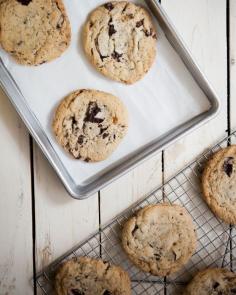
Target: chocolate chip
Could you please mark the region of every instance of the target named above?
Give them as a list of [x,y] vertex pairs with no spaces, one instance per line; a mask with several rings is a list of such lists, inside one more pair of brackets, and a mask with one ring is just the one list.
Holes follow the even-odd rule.
[[122,14],[125,12],[129,4],[128,2],[123,9],[122,12]]
[[145,29],[143,31],[146,37],[154,36],[154,38],[156,38],[156,34],[154,33],[153,35],[153,30],[154,29],[150,28],[150,31],[149,31]]
[[120,62],[120,58],[121,58],[123,54],[121,54],[117,53],[114,49],[114,52],[112,54],[112,58],[118,61],[119,62]]
[[23,5],[27,5],[26,6],[33,0],[16,0]]
[[136,27],[138,28],[144,25],[144,19],[141,20],[136,23]]
[[154,253],[155,260],[158,261],[160,260],[161,256],[160,254],[156,253]]
[[109,2],[109,3],[104,4],[104,6],[107,10],[111,11],[114,7],[112,3]]
[[217,288],[220,284],[217,282],[216,281],[213,285],[213,289],[217,289]]
[[71,291],[70,291],[72,295],[84,295],[86,294],[82,291],[78,289],[71,289]]
[[86,162],[90,162],[92,160],[88,157],[83,160]]
[[108,133],[104,133],[102,137],[104,138],[102,139],[104,139],[110,135]]
[[110,291],[106,290],[105,290],[103,294],[104,295],[112,295],[112,293]]
[[229,178],[232,174],[233,170],[233,165],[234,159],[233,157],[230,157],[226,158],[223,165],[223,169],[224,171],[228,176]]
[[24,41],[19,41],[17,44],[17,46],[20,46],[23,42]]
[[97,123],[101,123],[105,120],[102,118],[96,118],[96,116],[100,111],[101,113],[101,109],[98,106],[96,102],[90,102],[88,106],[84,120],[86,122]]
[[236,294],[236,288],[229,290],[232,292],[230,293]]
[[100,126],[100,135],[104,133],[108,128],[109,127],[101,128],[101,125],[98,125],[99,128]]
[[77,143],[78,141],[78,144],[82,145],[84,140],[84,135],[80,135],[78,138]]
[[109,36],[111,36],[117,32],[115,29],[113,24],[109,24],[109,28],[108,32]]
[[151,248],[153,248],[153,245],[149,243],[148,243]]

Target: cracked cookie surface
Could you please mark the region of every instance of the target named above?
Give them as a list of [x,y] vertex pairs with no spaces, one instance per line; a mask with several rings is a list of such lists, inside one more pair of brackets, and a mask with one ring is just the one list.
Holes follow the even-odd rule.
[[60,144],[77,159],[83,160],[87,162],[94,162],[106,159],[116,148],[127,132],[128,126],[128,114],[126,108],[120,99],[108,93],[96,90],[83,89],[73,92],[62,101],[56,111],[53,123],[53,129]]
[[196,235],[191,217],[185,209],[178,205],[172,205],[165,203],[161,204],[151,205],[143,208],[134,216],[129,219],[124,225],[122,233],[122,241],[123,247],[131,260],[141,269],[146,272],[150,272],[154,275],[161,276],[166,276],[179,270],[189,259],[193,254],[196,248]]
[[132,3],[122,1],[120,2],[110,2],[100,6],[91,13],[85,25],[83,37],[84,43],[84,47],[86,54],[93,65],[104,75],[114,80],[129,84],[133,83],[141,79],[147,73],[154,61],[156,53],[156,31],[151,18],[147,11],[143,8]]
[[127,295],[131,295],[131,291],[130,280],[128,274],[121,268],[117,266],[112,265],[99,259],[99,260],[94,259],[87,257],[78,257],[80,258],[75,258],[64,263],[59,270],[56,276],[55,281],[55,287],[58,295]]
[[192,280],[186,288],[184,295],[232,295],[236,294],[236,274],[225,269],[220,269],[214,268],[216,269],[207,269],[198,273]]
[[65,8],[61,0],[5,0],[0,7],[0,39],[2,47],[16,59],[18,63],[29,65],[38,65],[52,60],[58,57],[66,50],[70,43],[71,35],[70,23],[66,14]]
[[215,153],[206,165],[202,177],[203,195],[208,205],[214,213],[216,215],[220,218],[227,223],[236,224],[236,144],[231,146],[223,149]]

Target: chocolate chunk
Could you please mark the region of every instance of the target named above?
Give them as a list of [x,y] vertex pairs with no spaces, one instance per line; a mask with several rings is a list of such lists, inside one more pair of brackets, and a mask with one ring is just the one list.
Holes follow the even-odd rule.
[[114,139],[116,139],[116,135],[114,133],[113,138]]
[[213,289],[217,289],[220,284],[217,282],[216,281],[213,285]]
[[96,116],[100,111],[101,113],[101,109],[98,106],[96,102],[90,102],[88,106],[84,120],[86,122],[97,123],[101,123],[105,120],[102,118],[96,118]]
[[23,42],[24,41],[19,41],[17,44],[17,46],[20,46]]
[[84,140],[84,135],[80,135],[78,138],[77,143],[78,141],[78,144],[82,145]]
[[154,253],[155,260],[158,261],[160,260],[161,256],[160,254],[156,253]]
[[71,295],[84,295],[86,294],[82,291],[78,289],[71,289],[70,293],[71,291]]
[[236,288],[234,288],[230,290],[232,292],[230,293],[236,294]]
[[134,17],[134,15],[132,14],[127,14],[127,16],[131,19],[135,18]]
[[109,3],[104,4],[104,6],[107,10],[111,11],[114,7],[112,3],[109,2]]
[[136,27],[138,28],[144,25],[144,19],[141,20],[136,23]]
[[131,233],[133,236],[135,233],[139,228],[137,225],[138,224],[136,224],[132,232]]
[[234,159],[233,157],[230,157],[226,158],[223,165],[223,169],[224,171],[228,176],[229,178],[232,174],[233,170],[233,165]]
[[155,33],[153,34],[153,30],[154,29],[150,28],[150,31],[149,31],[145,29],[143,31],[146,37],[148,37],[152,36],[152,34],[156,39],[156,34]]
[[123,9],[122,12],[122,14],[125,12],[129,4],[128,2]]
[[112,58],[118,61],[119,62],[120,62],[120,58],[121,58],[123,54],[121,54],[117,53],[114,49],[114,52],[112,54]]
[[27,6],[32,0],[16,0],[23,5]]
[[109,36],[111,36],[117,32],[115,29],[113,24],[109,24],[109,28],[108,32]]
[[86,162],[90,162],[92,160],[88,157],[83,160]]
[[110,291],[106,290],[105,290],[103,294],[104,295],[112,295],[112,293]]
[[100,129],[100,135],[104,133],[108,128],[109,127],[101,128],[101,124],[100,127],[98,124],[98,126]]
[[104,138],[102,139],[104,139],[110,135],[108,133],[104,133],[102,137]]
[[153,248],[153,245],[149,243],[148,243],[151,248]]

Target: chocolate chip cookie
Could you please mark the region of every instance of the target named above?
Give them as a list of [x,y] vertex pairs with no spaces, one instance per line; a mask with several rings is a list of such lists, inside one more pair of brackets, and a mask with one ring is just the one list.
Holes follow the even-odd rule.
[[211,209],[217,216],[227,223],[236,224],[236,144],[231,146],[223,149],[214,154],[211,159],[207,163],[203,173],[202,179],[203,193],[204,198]]
[[2,47],[14,57],[20,64],[31,65],[38,65],[52,60],[58,57],[66,50],[70,43],[71,35],[70,24],[62,0],[5,0],[0,7],[0,39]]
[[116,97],[108,93],[102,92],[102,91],[83,89],[72,93],[62,101],[56,111],[53,123],[53,129],[60,144],[77,159],[83,160],[87,162],[94,162],[106,159],[116,148],[127,132],[128,126],[128,113],[123,103]]
[[189,284],[186,289],[184,293],[184,295],[232,295],[236,294],[236,274],[225,269],[220,269],[214,268],[216,269],[207,269],[198,273]]
[[128,275],[122,268],[110,264],[101,260],[97,260],[86,257],[82,257],[70,260],[64,263],[57,273],[55,280],[55,288],[58,295],[131,295],[131,291],[130,280]]
[[184,208],[178,205],[172,205],[166,203],[162,204],[152,205],[143,208],[134,216],[129,219],[125,224],[122,233],[122,244],[130,259],[141,269],[146,272],[150,272],[154,275],[161,276],[166,276],[177,271],[187,262],[194,252],[196,247],[196,235],[191,217]]
[[93,65],[103,74],[111,79],[129,84],[133,83],[139,80],[147,73],[154,61],[156,53],[156,40],[157,38],[156,31],[151,18],[147,11],[143,8],[132,3],[124,1],[109,2],[95,9],[90,15],[85,25],[83,38],[84,42],[84,47],[86,54]]

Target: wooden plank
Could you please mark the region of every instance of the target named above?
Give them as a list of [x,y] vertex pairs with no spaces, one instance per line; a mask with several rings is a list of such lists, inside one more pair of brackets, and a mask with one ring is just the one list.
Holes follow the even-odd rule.
[[0,227],[1,236],[0,267],[0,294],[5,295],[16,295],[21,294],[28,295],[33,294],[33,289],[30,280],[33,276],[32,231],[31,185],[30,167],[29,136],[25,127],[1,89],[0,90],[0,132],[1,136],[0,171]]
[[194,158],[197,155],[205,150],[210,145],[214,143],[220,138],[226,134],[227,124],[227,53],[226,30],[226,0],[198,0],[200,1],[191,0],[187,1],[183,0],[176,1],[168,0],[162,0],[162,4],[183,39],[191,51],[195,59],[209,80],[221,100],[222,106],[220,114],[213,120],[179,141],[165,151],[165,155],[164,159],[165,178],[168,178]]
[[[69,250],[83,240],[89,235],[99,228],[98,199],[97,194],[87,200],[81,201],[72,199],[65,190],[55,173],[35,143],[34,152],[35,186],[35,209],[36,231],[36,267],[37,271],[41,270],[54,260]],[[39,289],[37,293],[41,294]]]
[[162,183],[162,165],[161,154],[158,154],[143,164],[139,166],[131,172],[122,177],[101,191],[101,220],[103,224],[110,220],[115,216],[147,194]]
[[236,107],[236,82],[235,84],[236,78],[236,0],[231,0],[233,1],[230,1],[230,49],[230,66],[231,64],[230,71],[230,80],[231,106],[231,130],[236,129],[236,111],[235,113]]

